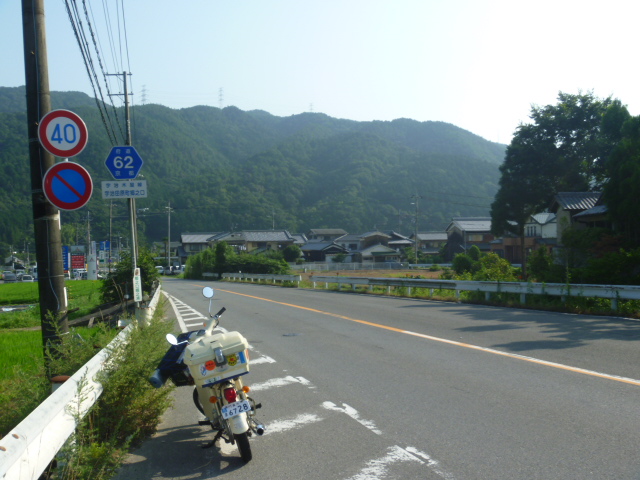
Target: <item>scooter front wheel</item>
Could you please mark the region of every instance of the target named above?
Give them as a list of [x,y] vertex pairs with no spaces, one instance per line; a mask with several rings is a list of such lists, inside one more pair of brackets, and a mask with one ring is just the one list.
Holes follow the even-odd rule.
[[248,463],[252,458],[251,446],[250,446],[248,434],[247,432],[240,434],[234,434],[234,438],[236,443],[242,459],[244,463]]

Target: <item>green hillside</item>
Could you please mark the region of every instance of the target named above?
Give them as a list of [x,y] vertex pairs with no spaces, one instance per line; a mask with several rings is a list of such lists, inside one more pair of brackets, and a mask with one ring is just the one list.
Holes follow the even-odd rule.
[[[158,241],[167,236],[166,208],[170,201],[172,238],[177,239],[180,232],[278,228],[301,233],[311,228],[336,227],[355,233],[376,229],[392,229],[405,233],[413,231],[415,211],[410,195],[420,194],[419,229],[443,229],[453,215],[486,216],[499,180],[498,166],[504,158],[505,146],[490,142],[448,123],[407,120],[360,122],[333,118],[319,113],[306,113],[280,118],[263,111],[242,111],[235,107],[219,108],[201,106],[176,110],[157,105],[135,106],[131,111],[133,144],[145,162],[141,172],[149,184],[149,198],[137,200],[137,207],[147,209],[141,215],[140,233],[148,240]],[[24,242],[25,232],[31,232],[31,209],[24,87],[0,89],[0,243],[13,244]],[[93,98],[78,92],[52,92],[52,107],[70,109],[82,117],[90,131],[88,147],[74,160],[85,166],[93,177],[95,192],[87,207],[74,212],[62,212],[63,236],[86,237],[86,220],[89,212],[92,239],[106,239],[109,232],[109,204],[101,198],[100,182],[111,179],[104,162],[112,146]],[[125,201],[115,201],[113,235],[128,235]],[[117,129],[124,129],[123,110],[118,109]]]

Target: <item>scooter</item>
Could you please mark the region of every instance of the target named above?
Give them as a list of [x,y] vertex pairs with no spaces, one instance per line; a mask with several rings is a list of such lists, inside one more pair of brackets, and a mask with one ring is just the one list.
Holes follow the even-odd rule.
[[196,407],[207,419],[200,421],[200,425],[209,425],[216,433],[212,441],[202,448],[210,448],[221,438],[227,443],[236,444],[242,460],[246,463],[253,459],[249,439],[254,434],[263,435],[266,428],[255,419],[256,410],[262,407],[248,396],[250,388],[243,384],[243,376],[249,373],[248,341],[238,331],[228,332],[214,330],[219,324],[221,315],[227,310],[223,307],[216,315],[211,315],[212,301],[215,291],[210,287],[205,287],[202,294],[209,299],[209,317],[212,319],[205,324],[205,329],[197,331],[183,333],[176,337],[169,333],[166,338],[171,345],[149,382],[158,389],[170,378],[176,386],[194,385],[193,400]]

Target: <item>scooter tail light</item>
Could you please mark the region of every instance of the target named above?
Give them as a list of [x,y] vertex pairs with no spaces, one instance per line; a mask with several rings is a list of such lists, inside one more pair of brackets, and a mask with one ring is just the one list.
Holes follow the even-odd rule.
[[224,390],[224,396],[226,400],[228,403],[232,403],[236,401],[237,399],[237,395],[236,391],[234,387],[230,387],[225,389]]

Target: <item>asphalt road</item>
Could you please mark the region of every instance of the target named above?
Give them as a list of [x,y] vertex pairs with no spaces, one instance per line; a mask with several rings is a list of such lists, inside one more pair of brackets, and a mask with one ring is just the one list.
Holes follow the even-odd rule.
[[220,324],[229,330],[239,330],[251,343],[251,370],[244,382],[253,387],[252,396],[264,405],[259,414],[267,429],[265,436],[252,438],[253,461],[243,466],[234,447],[226,446],[204,450],[199,447],[211,439],[211,431],[197,425],[198,415],[191,402],[191,388],[175,389],[176,406],[165,415],[156,436],[131,455],[116,479],[210,479],[242,475],[243,479],[441,479],[507,480],[526,479],[640,479],[640,350],[640,322],[606,317],[594,317],[353,294],[228,283],[164,279],[163,288],[173,300],[168,310],[172,318],[181,317],[189,330],[195,329],[209,303],[200,294],[202,285],[215,287],[214,312],[223,306],[228,307]]

